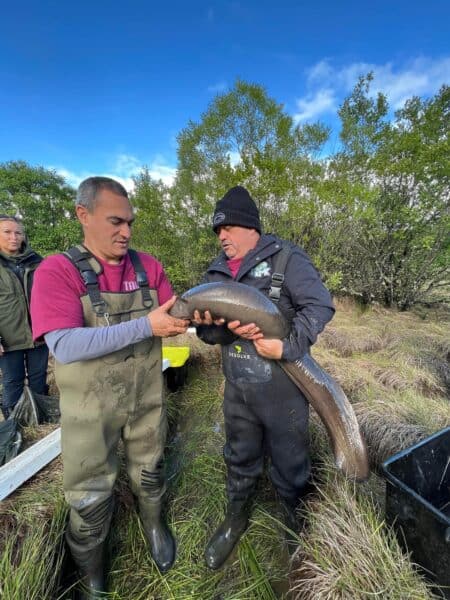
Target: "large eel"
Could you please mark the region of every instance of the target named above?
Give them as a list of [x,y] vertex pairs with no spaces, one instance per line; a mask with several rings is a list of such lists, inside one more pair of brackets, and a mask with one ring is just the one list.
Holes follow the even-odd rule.
[[[369,476],[367,451],[351,404],[339,384],[328,374],[317,363],[308,353],[300,359],[293,362],[281,360],[277,362],[302,392],[318,414],[326,428],[330,438],[337,467],[349,478],[364,482]],[[223,318],[227,321],[238,320],[242,323],[255,323],[261,330],[265,337],[281,339],[289,334],[289,325],[275,304],[257,289],[235,282],[214,282],[200,285],[190,289],[177,299],[170,311],[171,315],[179,318],[192,319],[196,309],[202,313],[208,309],[213,318]]]

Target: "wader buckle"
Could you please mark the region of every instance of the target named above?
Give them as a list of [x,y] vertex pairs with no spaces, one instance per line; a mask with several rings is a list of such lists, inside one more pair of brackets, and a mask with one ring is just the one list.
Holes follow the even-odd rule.
[[285,276],[281,273],[272,273],[271,284],[269,295],[270,298],[274,300],[280,300],[281,288],[284,282]]

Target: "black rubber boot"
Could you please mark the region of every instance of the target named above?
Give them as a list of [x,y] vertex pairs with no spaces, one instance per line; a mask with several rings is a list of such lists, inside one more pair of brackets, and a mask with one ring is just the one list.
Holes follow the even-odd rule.
[[101,598],[106,591],[105,574],[104,543],[102,543],[92,549],[86,550],[71,548],[72,556],[78,570],[80,578],[76,599],[78,600],[92,600]]
[[161,501],[155,502],[151,502],[147,500],[139,499],[139,512],[144,531],[153,559],[161,573],[167,572],[172,566],[175,560],[176,554],[176,547],[175,540],[167,524],[162,516],[162,506]]
[[212,536],[205,549],[205,558],[207,566],[213,570],[217,570],[224,564],[248,526],[248,520],[249,516],[246,502],[241,501],[229,502],[225,517],[223,521]]
[[280,496],[280,504],[282,515],[282,520],[285,527],[284,532],[289,553],[292,554],[296,549],[298,547],[299,541],[298,535],[303,527],[303,520],[302,516],[298,514],[297,510],[301,505],[299,498],[288,498]]

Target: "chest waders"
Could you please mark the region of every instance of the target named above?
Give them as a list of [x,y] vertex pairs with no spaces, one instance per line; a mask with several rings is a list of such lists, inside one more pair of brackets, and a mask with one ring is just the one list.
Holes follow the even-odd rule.
[[[119,439],[123,440],[127,470],[131,488],[138,500],[142,520],[148,504],[151,508],[153,517],[164,530],[160,536],[169,538],[169,555],[174,555],[174,544],[169,531],[160,522],[162,497],[166,488],[162,467],[162,461],[167,429],[166,413],[163,398],[161,338],[153,337],[98,358],[66,364],[56,363],[55,376],[61,395],[62,456],[64,468],[63,483],[66,500],[70,506],[70,519],[65,537],[88,588],[103,590],[103,549],[113,513],[113,489],[119,469],[117,450]],[[82,247],[77,247],[70,257],[79,269],[87,285],[88,293],[81,297],[85,327],[100,327],[122,323],[148,314],[149,310],[158,306],[157,292],[149,289],[145,272],[140,264],[134,265],[140,289],[129,292],[99,292],[95,270],[99,273],[100,264]],[[166,552],[160,557],[161,551],[150,546],[156,562],[167,562]]]
[[[290,520],[288,526],[292,528],[295,518],[295,508],[308,480],[310,469],[308,428],[309,414],[308,403],[297,387],[286,375],[275,361],[263,358],[256,351],[253,342],[240,338],[230,344],[222,346],[222,364],[225,377],[224,406],[224,417],[226,440],[223,452],[227,470],[227,488],[228,506],[225,518],[208,543],[205,552],[206,563],[212,569],[220,569],[247,527],[251,500],[258,478],[263,472],[265,454],[269,457],[268,474],[280,497],[284,513]],[[291,251],[291,244],[285,243],[274,258],[269,296],[276,304],[279,300],[286,267]],[[284,508],[287,504],[292,507],[288,514]]]

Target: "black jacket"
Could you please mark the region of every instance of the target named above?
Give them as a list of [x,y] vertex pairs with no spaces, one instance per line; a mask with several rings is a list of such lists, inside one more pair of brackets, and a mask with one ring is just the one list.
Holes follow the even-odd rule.
[[[334,310],[330,294],[323,284],[317,271],[306,253],[297,246],[293,246],[285,271],[285,277],[278,306],[291,325],[290,335],[283,340],[283,360],[293,361],[303,356],[315,342],[318,335],[333,316]],[[280,251],[282,244],[280,238],[270,234],[264,234],[260,239],[256,247],[245,256],[235,280],[239,282],[256,288],[268,296],[270,289],[275,255]],[[197,334],[205,343],[229,344],[236,338],[225,326],[220,327],[214,326],[201,326],[197,328]],[[227,265],[227,256],[222,252],[208,267],[202,283],[232,280],[232,276]]]

